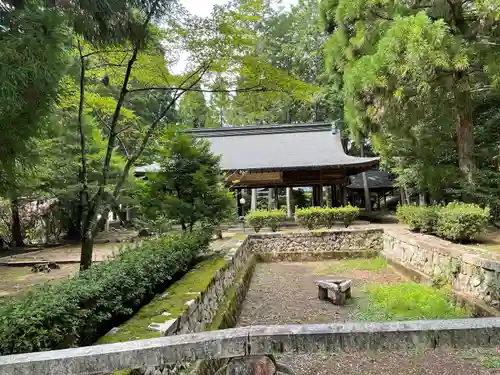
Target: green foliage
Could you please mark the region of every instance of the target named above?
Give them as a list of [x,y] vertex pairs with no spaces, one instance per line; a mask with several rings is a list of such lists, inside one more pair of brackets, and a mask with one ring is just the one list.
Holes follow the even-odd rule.
[[449,240],[461,242],[462,241],[469,241],[474,239],[486,229],[488,224],[490,214],[488,208],[482,208],[475,204],[469,204],[458,202],[452,202],[438,211],[438,216],[436,228],[436,233],[441,237]]
[[261,228],[265,227],[269,227],[274,232],[278,230],[280,222],[285,221],[286,215],[283,210],[254,210],[246,215],[246,219],[249,224],[253,228],[255,232],[259,232]]
[[436,200],[441,200],[453,189],[458,200],[470,200],[484,204],[491,204],[497,194],[487,194],[498,189],[494,175],[498,172],[498,139],[494,132],[485,137],[490,119],[494,121],[498,105],[491,105],[498,99],[500,35],[496,26],[498,7],[493,6],[491,0],[482,2],[471,8],[466,2],[432,2],[422,5],[409,2],[322,0],[320,4],[320,16],[325,30],[332,35],[325,44],[325,63],[328,74],[342,89],[344,104],[344,119],[353,139],[371,138],[376,151],[380,153],[382,164],[397,174],[400,186],[415,192],[429,194]]
[[314,272],[314,274],[319,275],[323,275],[327,276],[345,274],[357,270],[361,270],[365,271],[376,272],[385,269],[387,266],[387,262],[384,257],[378,256],[379,257],[367,259],[366,258],[356,259],[346,259],[341,261],[329,262],[323,264],[318,267]]
[[52,111],[59,92],[59,81],[65,73],[68,61],[66,50],[68,41],[68,30],[60,13],[53,9],[43,9],[38,1],[27,1],[23,9],[16,9],[11,12],[8,22],[3,29],[0,21],[0,150],[0,191],[5,190],[4,183],[11,182],[16,176],[15,166],[21,159],[26,165],[33,164],[29,152],[33,145],[30,139],[40,133],[47,123],[46,117]]
[[179,122],[184,125],[195,128],[205,128],[207,123],[209,112],[203,93],[194,91],[186,93],[181,99],[179,106]]
[[158,161],[161,168],[160,172],[148,175],[150,182],[145,188],[144,204],[146,208],[146,215],[153,218],[160,213],[171,219],[181,223],[184,229],[188,228],[192,229],[196,223],[203,222],[204,225],[217,226],[229,215],[232,205],[230,194],[223,186],[219,162],[221,157],[211,154],[209,143],[203,140],[197,140],[190,136],[175,131],[168,133],[160,139],[163,148],[158,151]]
[[348,205],[343,207],[331,208],[326,208],[314,207],[297,209],[295,215],[295,220],[301,225],[311,230],[322,226],[330,228],[337,222],[342,222],[347,228],[359,215],[359,208]]
[[19,299],[12,299],[4,302],[0,308],[0,351],[2,355],[69,347],[77,345],[89,345],[101,334],[110,328],[112,322],[130,316],[140,305],[145,298],[154,294],[158,288],[166,283],[179,273],[187,270],[198,253],[207,248],[212,233],[208,231],[195,231],[190,233],[165,236],[124,247],[116,257],[97,265],[73,278],[56,285],[40,288]]
[[[215,276],[216,272],[226,264],[224,257],[218,255],[209,259],[202,261],[193,268],[181,279],[168,287],[166,291],[159,294],[150,302],[139,310],[134,316],[119,327],[119,331],[115,333],[106,335],[100,338],[97,343],[101,344],[127,341],[158,337],[161,336],[159,332],[150,330],[148,327],[150,323],[164,323],[166,319],[174,319],[178,317],[188,309],[186,302],[194,298],[193,293],[200,293],[205,292]],[[162,313],[167,312],[171,314],[166,318]]]
[[390,285],[373,285],[367,287],[369,299],[368,303],[361,306],[360,311],[356,313],[356,319],[367,321],[413,320],[426,319],[448,319],[469,317],[468,311],[452,304],[449,292],[443,289],[435,289],[430,286],[409,282]]
[[398,205],[396,214],[399,221],[409,226],[409,229],[413,231],[419,231],[423,233],[435,233],[438,216],[439,206],[428,206],[406,205]]
[[325,224],[324,217],[325,209],[318,207],[311,207],[309,208],[296,209],[295,214],[295,221],[300,225],[307,228],[307,229],[312,230],[319,227]]
[[430,206],[400,205],[397,209],[397,216],[399,221],[409,226],[410,231],[411,230],[435,234],[442,238],[457,242],[473,240],[486,229],[488,224],[490,215],[489,208],[481,208],[479,205],[460,202],[452,202],[445,206]]

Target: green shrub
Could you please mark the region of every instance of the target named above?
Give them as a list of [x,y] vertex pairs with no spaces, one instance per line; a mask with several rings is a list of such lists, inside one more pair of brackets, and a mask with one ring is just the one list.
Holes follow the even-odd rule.
[[176,275],[187,270],[199,252],[207,247],[212,234],[207,231],[194,231],[190,233],[170,235],[124,247],[115,258],[96,265],[71,279],[62,282],[56,285],[39,288],[18,299],[14,298],[4,301],[0,309],[0,355],[64,348],[90,344],[109,329],[111,325],[128,317],[139,307],[144,299],[151,296]]
[[347,228],[354,221],[359,214],[359,208],[348,205],[347,206],[334,208],[325,208],[315,207],[299,209],[296,210],[295,219],[298,224],[312,230],[321,226],[330,228],[337,222],[342,222]]
[[317,207],[311,207],[307,208],[297,209],[295,213],[295,219],[298,224],[307,228],[311,230],[323,225],[324,223],[324,209]]
[[425,233],[435,233],[436,226],[439,208],[441,207],[437,206],[428,206],[406,205],[399,205],[397,208],[397,216],[400,222],[408,225],[409,229],[413,231],[419,231]]
[[346,228],[351,225],[358,216],[360,211],[358,207],[354,207],[350,205],[345,206],[333,209],[337,210],[339,219],[343,222]]
[[267,212],[269,213],[268,214],[265,222],[268,227],[270,227],[273,232],[275,232],[278,230],[280,223],[286,220],[286,215],[284,211],[282,210],[272,210]]
[[256,210],[249,212],[246,216],[246,220],[248,223],[254,230],[257,234],[266,224],[267,212],[266,210]]
[[436,233],[441,237],[449,240],[461,242],[474,239],[487,228],[490,213],[488,208],[482,208],[475,204],[469,204],[458,202],[453,202],[442,208],[438,211],[437,218]]
[[261,228],[266,227],[270,227],[273,232],[279,228],[279,224],[286,219],[286,215],[284,211],[280,210],[256,210],[252,211],[246,215],[246,219],[249,224],[253,228],[255,232],[259,232]]

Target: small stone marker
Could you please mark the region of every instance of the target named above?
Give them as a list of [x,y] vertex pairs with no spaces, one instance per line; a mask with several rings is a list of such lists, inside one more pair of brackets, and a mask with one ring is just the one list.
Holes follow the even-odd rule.
[[315,282],[318,287],[318,298],[321,300],[328,300],[328,291],[330,291],[333,296],[332,298],[332,302],[337,305],[344,305],[347,298],[351,298],[351,280],[343,279],[333,279],[329,280],[322,280]]

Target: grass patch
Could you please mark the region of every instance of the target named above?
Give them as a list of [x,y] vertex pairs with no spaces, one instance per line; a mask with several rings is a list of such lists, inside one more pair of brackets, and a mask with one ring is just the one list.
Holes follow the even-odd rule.
[[[216,271],[222,268],[226,262],[223,256],[218,255],[201,262],[191,270],[180,280],[172,285],[163,293],[157,296],[148,304],[144,306],[130,319],[119,327],[119,330],[113,334],[108,334],[100,338],[97,343],[98,344],[121,342],[151,338],[160,337],[160,333],[148,329],[148,325],[152,323],[161,323],[178,317],[187,309],[186,302],[196,298],[196,295],[187,293],[204,292],[215,275]],[[168,311],[171,315],[167,316],[161,314]],[[164,298],[165,292],[168,293]]]
[[453,305],[450,296],[450,292],[445,289],[436,289],[425,285],[412,282],[403,283],[388,285],[369,285],[366,290],[368,297],[368,302],[361,305],[359,310],[355,314],[356,320],[371,321],[406,320],[431,319],[448,319],[469,317],[470,315],[466,309]]
[[500,368],[500,354],[499,349],[482,348],[473,349],[467,350],[462,353],[462,358],[466,360],[472,360],[478,362],[482,367],[490,369],[495,369]]
[[348,259],[340,261],[330,262],[325,263],[319,266],[314,272],[315,275],[329,275],[340,274],[355,270],[374,271],[384,270],[387,266],[387,262],[385,258],[379,256],[379,257],[372,258],[368,259],[364,258],[356,259]]

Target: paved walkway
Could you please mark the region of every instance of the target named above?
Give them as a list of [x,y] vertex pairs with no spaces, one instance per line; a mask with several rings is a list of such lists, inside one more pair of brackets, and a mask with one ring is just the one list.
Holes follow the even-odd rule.
[[[389,268],[381,271],[350,271],[343,275],[353,279],[353,302],[343,307],[335,306],[328,302],[318,300],[314,281],[329,277],[315,275],[318,269],[325,267],[325,263],[335,263],[336,261],[328,262],[292,263],[270,263],[257,265],[242,311],[238,326],[267,324],[320,323],[344,322],[353,319],[352,314],[364,297],[361,289],[364,283],[392,283],[401,281],[402,277]],[[291,366],[297,375],[474,375],[499,374],[496,370],[484,368],[477,363],[477,356],[472,360],[465,360],[465,352],[448,350],[430,351],[414,351],[382,353],[339,353],[296,355],[280,356],[279,360]],[[342,276],[339,274],[330,276]]]

